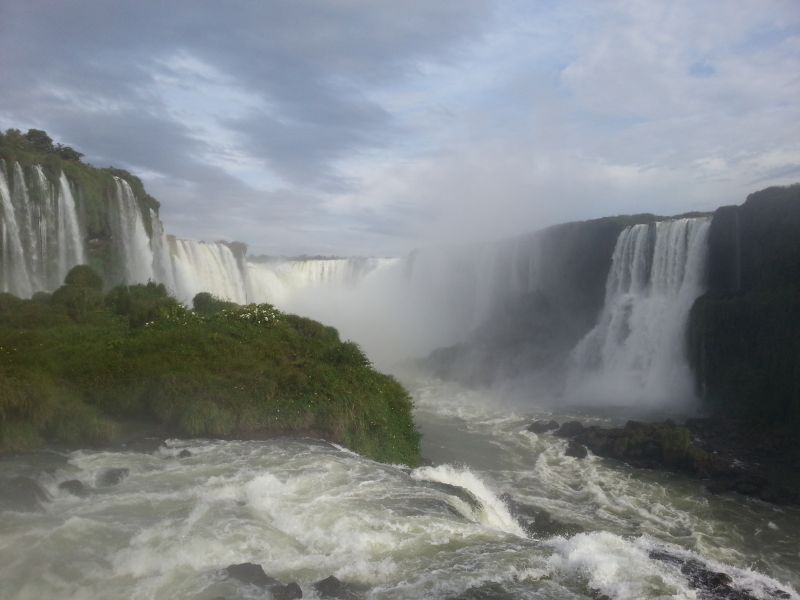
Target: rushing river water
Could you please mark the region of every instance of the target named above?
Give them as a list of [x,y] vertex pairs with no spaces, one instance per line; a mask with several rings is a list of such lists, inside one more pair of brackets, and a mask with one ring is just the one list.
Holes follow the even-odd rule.
[[[564,456],[564,440],[525,431],[530,415],[495,408],[477,393],[432,383],[416,387],[417,419],[424,435],[423,454],[432,464],[415,469],[376,463],[324,442],[280,439],[254,442],[174,440],[152,453],[76,451],[63,456],[49,452],[0,462],[3,476],[22,474],[36,478],[52,496],[40,512],[0,511],[0,599],[225,599],[270,598],[263,590],[226,578],[225,566],[252,561],[283,582],[298,581],[306,597],[316,598],[310,584],[332,574],[353,585],[363,598],[588,598],[704,598],[681,571],[680,562],[695,559],[708,569],[729,575],[733,586],[757,598],[800,597],[800,509],[783,509],[738,497],[710,496],[697,482],[667,474],[635,470],[593,456],[580,460]],[[129,468],[129,475],[115,486],[96,486],[101,473],[115,467]],[[59,482],[75,478],[94,489],[83,499],[58,488]],[[545,523],[563,533],[526,528],[525,514],[544,514],[551,515]],[[665,553],[675,560],[653,559],[653,553]],[[178,458],[184,448],[192,455]]]

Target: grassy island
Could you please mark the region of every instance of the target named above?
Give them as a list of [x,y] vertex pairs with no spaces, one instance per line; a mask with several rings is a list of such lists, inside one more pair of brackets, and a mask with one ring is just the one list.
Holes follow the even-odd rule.
[[281,312],[267,304],[241,306],[223,302],[207,294],[198,294],[192,311],[171,298],[162,284],[119,286],[103,293],[101,279],[87,266],[79,266],[70,271],[63,286],[51,294],[38,293],[30,301],[0,293],[0,451],[22,451],[50,443],[86,446],[107,445],[125,434],[131,423],[147,423],[170,435],[189,437],[257,437],[276,434],[310,434],[332,440],[379,461],[415,464],[418,460],[419,435],[413,426],[411,397],[395,379],[376,371],[356,344],[341,341],[336,330],[314,321]]

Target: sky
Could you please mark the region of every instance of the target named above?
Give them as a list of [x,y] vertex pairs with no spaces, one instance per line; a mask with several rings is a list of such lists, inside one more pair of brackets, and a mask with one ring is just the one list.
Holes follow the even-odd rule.
[[252,253],[399,256],[420,245],[490,240],[531,231],[554,223],[624,213],[675,214],[742,202],[754,190],[800,181],[800,0],[587,0],[537,1],[443,0],[263,0],[216,1],[0,0],[0,128],[37,128],[84,153],[92,165],[124,167],[139,175],[160,203],[166,230],[181,237],[246,241]]

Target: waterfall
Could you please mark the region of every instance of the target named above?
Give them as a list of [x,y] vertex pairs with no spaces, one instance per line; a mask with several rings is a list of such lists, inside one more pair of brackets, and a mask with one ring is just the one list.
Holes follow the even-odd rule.
[[82,264],[86,261],[83,238],[80,229],[75,202],[70,185],[63,171],[59,179],[58,228],[57,246],[59,254],[59,268],[58,283],[63,280],[70,268],[76,265]]
[[160,220],[155,210],[150,209],[150,219],[152,231],[151,238],[151,246],[153,254],[153,264],[155,279],[158,283],[163,283],[167,289],[171,291],[177,296],[178,290],[175,278],[173,258],[170,252],[168,237]]
[[20,229],[17,223],[15,207],[12,203],[11,189],[6,178],[6,167],[4,161],[0,161],[0,208],[2,208],[2,238],[0,238],[0,251],[2,255],[2,291],[12,293],[24,297],[31,296],[33,289],[26,262],[26,254],[20,234]]
[[0,246],[3,268],[0,282],[4,291],[27,297],[37,291],[51,290],[60,285],[70,268],[85,261],[84,243],[77,214],[76,204],[68,181],[62,172],[57,185],[51,183],[40,166],[36,165],[31,168],[31,182],[26,181],[25,173],[19,163],[13,163],[11,183],[7,180],[5,163],[0,160],[0,203],[2,220]]
[[209,292],[220,298],[242,304],[256,300],[248,297],[246,275],[234,253],[228,245],[219,242],[211,243],[173,238],[169,238],[169,245],[174,273],[174,291],[180,300],[190,305],[193,298],[198,292]]
[[688,314],[694,300],[704,291],[707,255],[707,240],[710,218],[684,218],[628,227],[620,234],[615,247],[607,280],[604,306],[596,325],[575,348],[572,354],[573,365],[566,388],[567,399],[585,401],[624,402],[629,399],[638,403],[689,400],[694,396],[685,353],[685,337]]
[[354,258],[295,258],[281,259],[273,258],[257,261],[248,261],[247,265],[249,285],[249,297],[254,301],[264,301],[273,303],[282,308],[292,309],[294,301],[306,290],[324,288],[330,291],[335,288],[343,289],[356,287],[369,273],[394,264],[396,259],[352,257]]
[[115,176],[115,199],[118,204],[118,210],[114,212],[114,218],[112,224],[112,231],[117,258],[122,270],[122,281],[126,283],[144,283],[155,278],[154,265],[154,256],[150,238],[146,230],[142,213],[131,188],[127,181]]

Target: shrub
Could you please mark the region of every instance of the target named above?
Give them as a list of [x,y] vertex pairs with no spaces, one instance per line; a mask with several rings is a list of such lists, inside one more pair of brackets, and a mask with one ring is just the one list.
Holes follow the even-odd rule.
[[87,288],[98,290],[102,290],[103,286],[103,281],[101,276],[88,265],[79,265],[72,268],[65,277],[65,285]]
[[195,312],[204,315],[211,315],[219,312],[237,307],[235,303],[223,300],[207,292],[199,292],[193,299],[193,308]]

